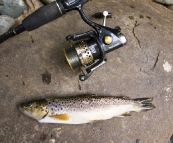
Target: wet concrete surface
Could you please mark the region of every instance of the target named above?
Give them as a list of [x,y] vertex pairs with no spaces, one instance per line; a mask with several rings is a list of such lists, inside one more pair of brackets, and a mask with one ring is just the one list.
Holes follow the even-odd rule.
[[[78,80],[79,71],[72,72],[65,61],[63,53],[63,49],[69,46],[65,39],[66,35],[83,32],[92,29],[82,21],[79,15],[76,11],[71,12],[60,18],[32,32],[25,32],[1,44],[0,45],[0,106],[0,142],[5,143],[13,142],[28,143],[54,142],[61,143],[74,143],[78,142],[95,143],[167,143],[173,132],[173,116],[172,112],[173,106],[173,67],[173,13],[163,6],[155,3],[149,0],[143,1],[128,0],[120,1],[122,0],[113,1],[95,0],[87,3],[84,7],[84,11],[88,17],[101,25],[103,21],[99,19],[94,19],[91,15],[97,12],[107,10],[113,14],[112,19],[107,19],[107,26],[111,27],[120,26],[128,41],[127,45],[108,54],[107,55],[107,63],[95,71],[91,77],[87,81],[83,82]],[[34,120],[26,116],[19,111],[18,106],[20,103],[39,99],[52,97],[81,95],[82,94],[89,94],[118,96],[123,95],[131,98],[150,97],[154,98],[153,104],[157,107],[153,110],[148,112],[134,113],[131,117],[121,118],[115,118],[105,121],[101,121],[89,124],[79,125],[45,124],[41,124]],[[43,76],[46,72],[48,78],[44,83]]]

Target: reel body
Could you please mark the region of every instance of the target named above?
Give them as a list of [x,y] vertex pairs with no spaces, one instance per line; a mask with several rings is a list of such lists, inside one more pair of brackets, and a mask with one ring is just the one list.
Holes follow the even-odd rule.
[[[79,34],[75,34],[67,36],[66,39],[68,41],[79,41],[73,45],[71,43],[71,47],[69,48],[64,49],[64,53],[67,61],[72,70],[79,69],[79,67],[82,71],[82,74],[79,75],[79,80],[83,81],[89,78],[95,69],[106,63],[106,59],[105,54],[110,52],[125,45],[127,41],[126,40],[125,36],[121,33],[121,30],[119,26],[117,26],[114,28],[110,28],[105,26],[106,17],[105,16],[104,22],[104,26],[100,25],[89,20],[85,15],[82,9],[83,4],[74,9],[78,10],[80,14],[82,19],[90,26],[95,30],[93,30]],[[108,12],[105,13],[109,14]]]

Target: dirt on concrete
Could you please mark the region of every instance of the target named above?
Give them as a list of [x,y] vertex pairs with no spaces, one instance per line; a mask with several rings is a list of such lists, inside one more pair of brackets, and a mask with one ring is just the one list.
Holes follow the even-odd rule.
[[[106,55],[107,57],[107,63],[96,70],[90,78],[84,82],[78,80],[79,71],[74,72],[70,70],[66,62],[63,53],[63,49],[69,46],[65,39],[68,34],[81,33],[92,29],[88,25],[83,22],[77,11],[73,11],[54,21],[32,32],[25,32],[1,44],[0,45],[0,107],[0,142],[5,143],[15,142],[26,143],[56,142],[57,143],[78,143],[76,142],[88,143],[167,143],[173,132],[173,103],[173,45],[173,13],[165,7],[150,0],[141,1],[133,0],[112,0],[108,1],[102,0],[89,1],[83,8],[88,18],[102,25],[103,20],[92,17],[94,13],[106,10],[112,13],[112,19],[107,19],[107,26],[111,27],[120,26],[128,41],[126,45]],[[148,112],[134,113],[131,117],[121,118],[113,118],[109,120],[96,122],[91,124],[75,125],[49,124],[42,124],[26,116],[20,112],[18,107],[19,103],[45,98],[63,96],[73,96],[83,94],[109,95],[114,96],[129,96],[130,98],[153,97],[156,109]],[[51,81],[43,82],[43,76],[46,72],[51,77]]]

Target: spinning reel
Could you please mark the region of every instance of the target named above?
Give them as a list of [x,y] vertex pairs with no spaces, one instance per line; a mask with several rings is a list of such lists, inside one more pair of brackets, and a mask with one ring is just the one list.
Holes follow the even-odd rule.
[[33,13],[24,19],[21,24],[13,29],[2,35],[0,35],[0,43],[1,43],[10,38],[26,30],[31,31],[36,29],[47,23],[60,17],[68,12],[72,10],[77,10],[80,14],[82,19],[90,26],[95,30],[93,30],[79,34],[75,34],[67,36],[66,39],[68,41],[79,41],[73,45],[71,45],[71,48],[64,49],[64,53],[67,61],[72,70],[79,68],[82,68],[83,73],[79,75],[79,80],[83,81],[90,77],[94,70],[100,66],[106,63],[106,59],[105,54],[122,46],[126,44],[126,40],[125,36],[121,33],[121,31],[120,27],[110,28],[105,26],[106,20],[106,16],[110,15],[106,11],[103,13],[105,17],[103,26],[95,23],[89,20],[85,15],[82,9],[82,7],[85,3],[89,1],[90,0],[56,0],[56,1],[49,4],[37,10]]
[[[106,17],[108,14],[107,10],[103,12],[104,17],[104,21],[103,26],[95,23],[91,21],[86,17],[81,8],[78,9],[78,10],[83,20],[95,30],[93,30],[83,33],[70,35],[66,37],[66,40],[70,42],[70,48],[68,48],[64,49],[64,54],[68,63],[70,67],[73,71],[76,69],[81,69],[82,73],[82,74],[79,75],[79,80],[83,81],[89,78],[95,69],[106,63],[106,59],[105,55],[110,52],[126,44],[126,40],[125,36],[121,33],[121,30],[119,26],[117,26],[114,28],[105,27],[106,23]],[[72,45],[70,41],[79,41]]]

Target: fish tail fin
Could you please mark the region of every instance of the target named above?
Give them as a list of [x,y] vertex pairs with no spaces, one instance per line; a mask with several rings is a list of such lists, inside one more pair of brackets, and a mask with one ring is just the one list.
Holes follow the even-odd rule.
[[138,99],[134,99],[140,106],[141,110],[139,111],[146,111],[151,110],[155,108],[157,108],[152,104],[153,98],[136,98]]

